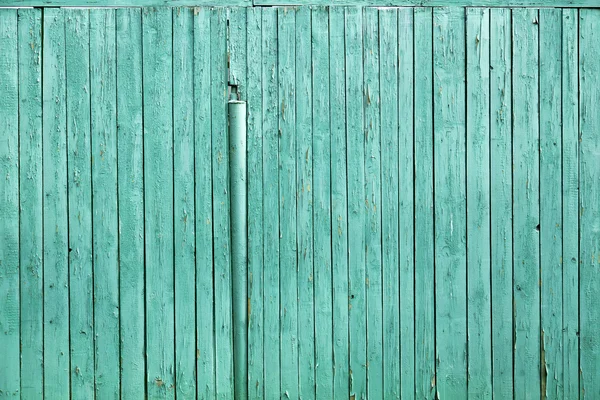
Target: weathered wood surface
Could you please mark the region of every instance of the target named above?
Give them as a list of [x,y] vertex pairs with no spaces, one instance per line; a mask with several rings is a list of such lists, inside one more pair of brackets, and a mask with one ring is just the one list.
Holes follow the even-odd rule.
[[598,312],[598,116],[600,63],[596,29],[600,14],[594,9],[304,7],[300,8],[1,9],[0,12],[0,122],[2,129],[0,152],[0,351],[0,394],[25,398],[233,398],[227,101],[230,94],[248,101],[248,392],[251,398],[581,398],[599,397]]

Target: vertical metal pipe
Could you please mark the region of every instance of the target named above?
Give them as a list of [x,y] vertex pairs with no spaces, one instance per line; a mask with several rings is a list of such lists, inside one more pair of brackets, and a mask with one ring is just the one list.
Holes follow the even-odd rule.
[[247,255],[247,227],[246,158],[246,102],[231,100],[228,105],[229,129],[230,204],[231,250],[233,310],[234,382],[235,400],[244,400],[248,399],[247,382]]

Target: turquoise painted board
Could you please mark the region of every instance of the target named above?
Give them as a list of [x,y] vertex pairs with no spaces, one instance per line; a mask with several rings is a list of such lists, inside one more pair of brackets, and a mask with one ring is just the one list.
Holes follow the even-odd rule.
[[227,100],[232,97],[247,101],[248,295],[248,390],[250,398],[576,398],[596,398],[598,369],[596,289],[598,176],[598,46],[594,29],[600,17],[594,9],[417,7],[413,8],[316,7],[59,9],[0,9],[1,140],[0,221],[0,345],[9,356],[0,360],[0,394],[25,398],[233,398],[234,377]]

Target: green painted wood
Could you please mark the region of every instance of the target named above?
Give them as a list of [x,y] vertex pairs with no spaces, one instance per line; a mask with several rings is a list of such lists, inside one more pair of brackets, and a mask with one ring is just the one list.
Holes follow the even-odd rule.
[[[349,318],[350,294],[349,290],[348,217],[347,154],[346,121],[345,53],[345,12],[343,8],[334,7],[329,9],[329,86],[330,102],[329,113],[331,182],[331,243],[333,320],[332,325],[333,333],[332,337],[333,343],[333,398],[349,398],[350,381],[349,358]],[[315,70],[316,77],[319,72]],[[319,394],[319,386],[316,393]]]
[[562,155],[561,132],[561,85],[555,84],[561,80],[561,35],[562,15],[561,10],[541,9],[539,13],[539,57],[540,146],[540,231],[541,325],[542,334],[541,341],[541,387],[542,397],[551,398],[564,398],[562,341],[563,315],[562,271],[563,267],[562,250],[562,186],[561,165]]
[[196,336],[197,399],[212,399],[216,392],[216,365],[215,354],[214,315],[215,309],[214,298],[213,223],[212,173],[211,88],[211,61],[212,51],[210,46],[211,28],[210,10],[206,8],[196,8],[194,13],[194,135],[195,201],[196,274]]
[[90,85],[90,23],[88,10],[66,10],[66,55],[68,175],[69,223],[69,297],[78,301],[72,301],[70,309],[70,367],[72,396],[78,398],[93,398],[95,386],[94,293],[93,281],[92,180],[91,122]]
[[44,330],[44,398],[66,398],[70,397],[69,370],[69,341],[68,228],[67,170],[66,124],[65,32],[64,11],[60,9],[45,9],[43,16],[43,109],[43,184],[44,201],[43,208],[43,285],[44,305],[43,310]]
[[90,69],[92,178],[93,212],[92,220],[93,240],[94,319],[96,396],[103,398],[118,398],[120,394],[119,369],[120,365],[119,330],[119,296],[117,176],[116,77],[116,37],[115,10],[90,10]]
[[600,178],[600,165],[597,160],[600,149],[600,141],[598,134],[600,127],[600,117],[596,110],[600,96],[599,72],[600,68],[600,42],[596,28],[600,20],[600,12],[596,10],[579,10],[579,81],[580,87],[579,110],[580,142],[579,146],[580,218],[579,222],[580,230],[579,244],[580,248],[580,286],[579,290],[580,300],[580,399],[590,399],[600,396],[600,384],[596,378],[600,362],[600,354],[597,341],[600,315],[597,305],[597,294],[600,288],[600,276],[598,266],[600,262],[599,252],[600,234],[598,227],[600,222],[598,182]]
[[[315,308],[314,289],[316,275],[324,266],[313,263],[313,195],[314,191],[313,176],[313,142],[312,49],[311,40],[305,40],[312,37],[311,20],[311,9],[304,7],[297,11],[296,18],[295,46],[296,82],[296,109],[295,130],[297,139],[295,161],[296,159],[296,196],[297,208],[296,233],[297,249],[298,291],[297,299],[298,305],[298,387],[299,396],[304,399],[315,399]],[[331,275],[331,271],[325,270],[325,274]]]
[[466,13],[466,49],[467,65],[466,122],[467,230],[467,290],[468,378],[468,398],[492,399],[492,384],[491,373],[492,369],[491,332],[491,300],[490,207],[490,51],[490,9],[467,8]]
[[144,171],[145,230],[146,308],[146,376],[147,396],[151,398],[175,398],[174,322],[174,258],[173,227],[174,215],[173,192],[173,130],[172,87],[172,9],[164,9],[145,9],[142,14],[143,59]]
[[366,195],[365,134],[363,102],[365,98],[363,84],[363,19],[362,10],[358,8],[347,8],[345,12],[345,63],[347,164],[348,222],[348,229],[349,321],[349,336],[350,396],[359,399],[367,398],[367,334],[366,245],[367,199]]
[[383,320],[382,297],[381,195],[381,110],[379,64],[380,59],[379,48],[379,20],[378,9],[369,8],[364,11],[364,48],[363,59],[364,73],[363,77],[365,154],[365,182],[366,196],[365,203],[366,219],[364,227],[366,239],[366,277],[367,357],[367,396],[376,398],[383,397]]
[[538,10],[513,10],[513,68],[512,86],[513,90],[513,199],[514,209],[513,236],[516,240],[513,245],[514,269],[513,293],[514,311],[514,396],[519,397],[537,396],[540,392],[540,304],[539,222],[539,153],[538,48]]
[[491,64],[493,68],[491,72],[491,106],[492,110],[491,137],[492,144],[491,153],[491,174],[492,262],[492,314],[493,390],[494,396],[505,398],[513,397],[513,304],[512,300],[513,282],[512,230],[513,226],[512,181],[513,160],[512,155],[512,82],[511,77],[512,55],[512,42],[511,11],[507,9],[492,9],[491,14],[491,39],[492,45]]
[[562,339],[564,382],[563,386],[565,398],[579,398],[579,392],[579,246],[578,240],[579,230],[579,186],[578,155],[579,119],[578,78],[578,10],[562,10],[562,42],[561,57],[562,85],[561,89],[562,119],[562,130],[561,134],[562,148],[562,258],[563,262],[562,279],[563,335]]
[[20,9],[18,13],[19,103],[19,173],[21,178],[19,182],[20,232],[20,327],[20,358],[21,362],[20,375],[20,394],[22,398],[41,398],[43,394],[43,308],[42,285],[43,229],[42,160],[42,84],[41,78],[42,14],[41,9]]
[[142,11],[135,9],[118,9],[116,13],[116,43],[117,53],[116,68],[117,90],[117,141],[119,234],[119,280],[120,284],[119,301],[121,357],[121,398],[137,398],[145,396],[145,289],[144,252],[144,157],[142,79]]
[[231,275],[230,252],[229,190],[228,167],[229,163],[227,133],[227,74],[227,9],[212,9],[210,17],[211,73],[210,86],[211,108],[212,156],[213,233],[214,286],[215,328],[216,398],[233,398],[233,347]]
[[401,357],[400,340],[402,333],[400,329],[400,283],[399,214],[399,202],[412,197],[412,192],[399,193],[399,175],[401,168],[404,176],[407,171],[400,167],[399,152],[399,139],[400,141],[398,114],[400,108],[398,96],[400,89],[398,78],[399,43],[398,38],[398,9],[379,10],[380,30],[380,41],[379,45],[380,63],[381,113],[381,189],[382,241],[383,329],[383,393],[389,398],[400,398],[401,385],[400,370]]
[[299,132],[296,131],[296,92],[297,88],[295,67],[296,57],[295,45],[296,39],[296,9],[279,8],[277,16],[278,98],[279,109],[278,113],[279,153],[279,252],[280,278],[279,282],[280,298],[279,322],[280,326],[281,391],[280,396],[295,398],[299,397],[298,386],[299,367],[298,362],[298,284],[297,243],[296,226],[297,222],[296,165],[296,152]]
[[19,183],[20,179],[19,152],[19,118],[17,10],[6,9],[0,11],[0,89],[3,95],[0,101],[0,130],[4,133],[0,139],[0,175],[4,179],[0,179],[0,213],[3,217],[0,223],[0,235],[3,244],[0,248],[0,295],[2,299],[2,306],[0,310],[0,351],[5,359],[2,365],[3,373],[0,374],[0,393],[11,397],[20,395],[20,365],[19,361],[20,327],[20,294],[19,285],[20,271],[19,254],[20,250],[19,217]]
[[334,398],[334,381],[333,324],[333,303],[332,236],[336,233],[332,231],[331,196],[332,180],[331,176],[332,168],[330,108],[333,104],[330,101],[330,66],[329,11],[323,7],[312,9],[311,41],[312,61],[308,67],[312,69],[311,91],[312,95],[312,164],[313,182],[311,191],[313,205],[312,212],[313,226],[314,282],[314,330],[315,349],[314,359],[316,392],[314,398]]
[[228,22],[229,26],[227,35],[227,42],[229,58],[229,74],[228,78],[229,84],[237,86],[238,97],[241,99],[246,99],[247,71],[247,28],[247,14],[250,8],[234,7],[229,9]]
[[433,190],[433,114],[433,14],[431,8],[414,8],[414,151],[415,185],[414,191],[415,211],[414,243],[415,253],[415,372],[415,397],[421,399],[434,399],[436,389],[435,346],[434,237]]
[[466,118],[465,107],[465,19],[464,10],[459,8],[436,8],[434,12],[433,30],[434,94],[434,193],[435,239],[436,353],[437,397],[467,398],[467,283],[466,224],[465,127]]
[[174,178],[175,284],[175,369],[176,397],[189,398],[196,396],[196,364],[195,346],[196,304],[190,300],[195,298],[196,269],[195,264],[195,234],[194,173],[194,92],[193,88],[194,66],[193,10],[188,8],[178,8],[173,10],[173,127],[174,142],[173,146]]
[[264,348],[263,344],[264,336],[264,293],[263,222],[263,123],[262,62],[256,62],[256,58],[262,61],[262,11],[259,7],[247,10],[247,54],[247,84],[246,88],[248,109],[247,130],[248,152],[247,156],[248,186],[248,361],[248,399],[260,399],[264,398],[265,381],[264,376]]
[[280,298],[279,287],[280,283],[279,212],[279,188],[278,184],[279,174],[279,139],[278,120],[279,108],[277,83],[278,79],[277,35],[277,8],[262,9],[262,86],[263,160],[263,223],[264,293],[264,398],[281,398],[280,359]]
[[[398,211],[399,215],[399,250],[400,342],[400,397],[404,399],[411,399],[415,397],[415,264],[414,237],[415,196],[414,117],[414,14],[413,8],[398,9],[398,39],[392,39],[392,43],[398,43],[398,91],[396,95],[398,111],[397,124],[399,139],[398,161],[399,169],[398,177],[399,199]],[[384,102],[388,96],[383,95]],[[384,362],[384,372],[387,367]],[[394,93],[392,88],[390,94]]]
[[492,393],[494,398],[511,399],[513,395],[513,311],[512,292],[513,288],[512,223],[513,210],[512,199],[512,87],[511,75],[512,57],[511,13],[510,9],[491,9],[490,14],[490,111],[490,165],[491,261],[492,363]]

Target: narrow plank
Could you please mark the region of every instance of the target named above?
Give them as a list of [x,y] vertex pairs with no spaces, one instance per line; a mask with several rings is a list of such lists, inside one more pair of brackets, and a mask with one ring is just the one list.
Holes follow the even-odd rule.
[[579,246],[579,224],[578,207],[579,196],[578,115],[579,109],[578,84],[578,11],[574,9],[562,10],[562,48],[561,57],[562,87],[561,95],[562,119],[562,233],[563,237],[562,248],[563,268],[562,272],[563,314],[563,339],[562,343],[564,380],[563,385],[565,398],[574,399],[579,397]]
[[20,296],[21,300],[20,313],[20,333],[21,383],[20,394],[22,398],[41,398],[43,394],[43,327],[42,266],[43,249],[42,222],[43,215],[42,176],[42,82],[41,78],[42,16],[42,9],[19,9],[18,13],[19,79],[19,133],[20,180],[19,184],[20,230]]
[[279,291],[280,277],[279,261],[280,257],[279,240],[279,192],[278,179],[279,163],[278,100],[277,15],[277,8],[262,9],[262,96],[263,108],[262,112],[263,132],[263,212],[264,272],[264,350],[264,398],[281,398],[280,341],[280,295]]
[[513,230],[514,244],[514,286],[513,290],[514,312],[514,396],[519,397],[540,396],[540,332],[539,239],[539,171],[538,52],[538,10],[513,10],[513,115],[513,192],[514,214]]
[[172,13],[170,8],[144,9],[142,16],[143,58],[144,168],[146,294],[146,376],[147,396],[153,398],[173,398],[175,393],[174,358],[174,267],[173,226],[174,215],[173,192],[172,48]]
[[600,178],[600,165],[597,158],[600,153],[600,139],[598,135],[600,128],[600,117],[596,109],[600,95],[600,39],[598,35],[597,27],[600,22],[600,10],[579,10],[579,42],[580,110],[579,114],[580,132],[580,162],[579,166],[580,192],[580,242],[580,398],[585,399],[592,399],[600,396],[600,383],[596,377],[600,362],[600,354],[598,342],[598,331],[600,324],[600,316],[597,293],[600,289],[600,275],[598,267],[600,256],[600,232],[598,228],[600,224],[600,210],[598,200],[600,196],[598,185]]
[[228,84],[236,86],[239,99],[247,99],[246,89],[247,85],[247,16],[248,8],[235,7],[228,9],[229,14],[228,16],[229,30],[227,43],[229,56],[229,69]]
[[332,241],[331,186],[331,154],[330,100],[329,15],[328,9],[321,6],[312,10],[311,40],[312,44],[312,61],[310,67],[313,72],[311,90],[313,100],[312,105],[312,125],[313,129],[312,146],[313,185],[312,190],[313,213],[312,218],[314,222],[313,232],[314,276],[314,295],[315,369],[315,399],[334,398],[333,385],[334,372],[333,333],[333,300]]
[[3,371],[0,375],[0,393],[9,396],[19,396],[20,386],[20,362],[19,358],[20,330],[20,284],[19,280],[20,274],[19,255],[20,249],[19,214],[19,111],[17,9],[1,9],[0,14],[0,89],[3,94],[0,100],[0,129],[3,133],[0,139],[0,184],[0,214],[3,218],[0,222],[0,235],[2,242],[0,249],[0,291],[2,298],[2,306],[0,310],[0,352],[3,356],[2,367]]
[[490,9],[490,144],[491,253],[491,270],[492,344],[492,381],[493,397],[505,399],[513,398],[513,314],[512,289],[513,285],[512,224],[513,207],[512,198],[512,100],[511,68],[512,63],[511,9]]
[[367,327],[366,270],[366,235],[365,228],[367,220],[365,173],[365,142],[363,101],[365,97],[363,91],[363,19],[362,10],[358,8],[346,8],[345,13],[345,30],[346,114],[347,158],[348,224],[348,231],[353,233],[348,235],[349,313],[349,338],[350,396],[360,399],[367,398]]
[[44,329],[44,396],[48,398],[70,398],[69,374],[69,305],[68,272],[68,224],[67,179],[66,116],[65,38],[65,22],[63,9],[44,9],[43,16],[43,117],[43,190],[44,194],[43,215],[43,261]]
[[194,151],[195,173],[195,227],[196,249],[196,323],[197,399],[213,399],[216,393],[215,338],[214,333],[215,329],[214,316],[215,311],[214,296],[213,223],[212,175],[211,116],[211,56],[210,36],[211,27],[210,10],[206,8],[194,8]]
[[299,396],[304,399],[315,399],[315,341],[314,276],[320,272],[331,276],[330,268],[322,271],[326,265],[313,264],[313,129],[312,67],[311,39],[311,8],[303,7],[296,12],[295,51],[295,76],[296,82],[295,92],[299,94],[296,98],[296,112],[295,129],[297,141],[295,158],[296,162],[296,178],[295,187],[297,207],[296,226],[298,286],[297,300],[298,304],[298,387]]
[[145,310],[144,233],[143,121],[142,86],[142,14],[140,9],[116,9],[116,39],[117,53],[116,68],[117,90],[117,146],[118,178],[119,244],[119,272],[120,292],[119,301],[121,356],[121,398],[139,398],[145,396]]
[[436,335],[437,397],[442,398],[467,398],[467,307],[466,300],[467,284],[466,230],[465,121],[465,31],[464,10],[459,8],[435,8],[434,13],[433,44],[434,52],[434,156],[435,274],[436,318],[435,327]]
[[119,371],[120,367],[119,332],[119,295],[117,177],[116,76],[116,36],[115,11],[110,9],[90,10],[90,68],[92,179],[93,213],[92,221],[93,231],[93,249],[94,308],[96,396],[103,398],[118,398],[120,393]]
[[233,398],[233,351],[230,255],[229,210],[229,196],[227,126],[227,65],[227,10],[221,8],[211,9],[211,30],[210,34],[211,54],[211,89],[212,161],[213,229],[215,317],[216,377],[216,398]]
[[281,351],[281,395],[291,398],[299,397],[298,386],[299,367],[298,362],[298,283],[298,267],[296,254],[297,244],[296,226],[297,222],[296,175],[296,150],[298,141],[296,127],[296,86],[295,77],[296,9],[278,8],[278,33],[277,50],[278,62],[279,124],[279,225],[280,301]]
[[540,135],[540,230],[541,328],[542,332],[541,343],[541,393],[544,398],[563,398],[563,353],[562,340],[563,318],[562,271],[563,267],[562,248],[562,187],[561,164],[562,153],[561,134],[561,86],[556,83],[561,81],[561,36],[562,14],[560,9],[540,9],[539,14],[539,72],[540,119],[539,123]]
[[491,300],[490,207],[490,81],[490,9],[468,8],[466,12],[466,23],[467,91],[466,95],[467,121],[466,133],[467,219],[467,258],[468,344],[468,398],[491,399],[492,395],[491,309]]
[[195,260],[195,243],[194,164],[194,91],[189,89],[192,81],[194,68],[193,61],[193,10],[189,8],[175,8],[173,12],[173,36],[178,39],[173,41],[173,130],[174,142],[173,146],[174,178],[174,187],[175,275],[175,369],[176,397],[188,398],[196,396],[195,346],[196,334],[196,303],[189,300],[195,298],[195,283],[196,279]]
[[90,82],[90,23],[88,10],[66,10],[66,47],[67,117],[68,176],[69,221],[69,294],[71,299],[77,299],[70,306],[70,362],[71,386],[72,396],[78,398],[93,398],[95,381],[94,326],[94,297],[92,259],[93,255],[92,218],[92,172]]
[[405,399],[413,399],[415,395],[415,270],[414,224],[415,208],[414,195],[415,191],[414,146],[414,40],[414,10],[410,8],[398,9],[398,87],[396,97],[398,112],[397,118],[399,141],[398,159],[399,171],[398,181],[399,194],[398,198],[399,202],[399,273],[400,319],[399,323],[400,343],[400,398]]
[[436,392],[435,347],[434,236],[433,208],[434,204],[433,193],[433,116],[433,33],[433,17],[431,8],[414,8],[414,119],[415,213],[414,243],[415,255],[415,397],[421,399],[433,399]]
[[[381,107],[381,214],[383,216],[381,228],[382,239],[383,303],[383,392],[386,398],[400,398],[401,383],[400,372],[401,353],[400,348],[400,289],[399,208],[399,202],[410,196],[412,202],[412,193],[403,193],[399,191],[400,162],[399,157],[399,89],[399,70],[398,9],[379,10],[379,36]],[[401,39],[407,41],[411,37]]]
[[263,344],[264,336],[264,272],[262,219],[263,219],[263,126],[262,78],[262,10],[258,8],[252,8],[247,11],[247,54],[247,84],[246,89],[248,113],[247,125],[248,189],[248,317],[248,394],[249,399],[264,399],[264,348]]
[[333,394],[332,398],[349,398],[350,379],[349,368],[349,307],[350,303],[349,290],[348,247],[348,209],[346,115],[345,68],[345,12],[343,8],[333,7],[329,9],[329,88],[330,98],[329,115],[331,171],[331,241],[333,284],[332,292],[333,300],[332,326],[333,330]]
[[367,396],[377,398],[383,397],[383,323],[382,296],[381,195],[381,140],[380,117],[381,112],[379,68],[379,19],[378,10],[374,8],[366,8],[364,12],[364,47],[363,52],[364,77],[363,92],[365,108],[364,113],[365,155],[365,183],[366,195],[365,204],[366,218],[364,227],[366,239],[366,279],[367,357]]

